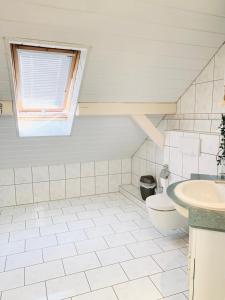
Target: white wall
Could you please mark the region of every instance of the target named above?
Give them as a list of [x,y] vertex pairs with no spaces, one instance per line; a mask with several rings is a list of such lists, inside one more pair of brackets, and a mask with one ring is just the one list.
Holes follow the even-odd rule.
[[[170,183],[176,181],[190,178],[190,173],[217,174],[216,156],[219,145],[219,132],[218,127],[220,123],[221,113],[225,112],[225,107],[223,99],[224,95],[225,52],[225,44],[215,56],[211,59],[209,63],[194,82],[180,98],[177,103],[178,109],[177,115],[167,116],[160,122],[160,128],[164,131],[165,137],[165,146],[161,149],[155,145],[148,138],[134,155],[132,161],[132,180],[133,184],[138,185],[139,177],[144,174],[152,174],[157,177],[164,163],[168,164],[171,174],[169,179]],[[200,140],[200,155],[188,155],[183,153],[180,149],[180,143],[183,136]],[[193,147],[191,141],[189,147]]]
[[130,157],[144,140],[146,135],[139,129],[129,117],[82,117],[80,118],[75,118],[75,123],[71,137],[22,138],[18,138],[17,134],[15,121],[11,118],[0,118],[0,168],[34,166],[34,165],[57,164],[72,162],[100,160],[118,159]]
[[42,202],[52,200],[58,200],[67,198],[71,198],[119,191],[119,186],[122,184],[131,184],[131,158],[121,160],[117,160],[93,161],[81,163],[72,163],[56,165],[45,165],[38,167],[31,167],[0,169],[0,207],[25,204]]
[[[12,100],[12,95],[7,64],[4,38],[19,38],[64,43],[88,46],[88,56],[79,101],[109,101],[136,101],[155,101],[160,102],[175,101],[210,58],[225,38],[225,2],[221,0],[207,0],[207,4],[197,3],[193,0],[189,1],[154,1],[124,0],[104,1],[100,0],[80,1],[29,0],[25,1],[9,0],[0,2],[0,100]],[[129,118],[110,118],[84,118],[75,120],[75,126],[71,138],[18,139],[14,120],[10,118],[6,119],[0,118],[0,168],[70,162],[85,161],[104,159],[116,159],[130,157],[144,140],[145,136]]]

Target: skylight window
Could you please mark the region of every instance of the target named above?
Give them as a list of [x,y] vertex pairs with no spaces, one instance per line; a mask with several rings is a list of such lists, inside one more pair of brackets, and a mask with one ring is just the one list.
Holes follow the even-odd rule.
[[20,45],[12,44],[11,47],[13,63],[15,94],[19,136],[38,136],[61,135],[68,135],[70,134],[77,102],[78,95],[83,71],[81,61],[85,59],[84,53],[80,50],[70,50]]

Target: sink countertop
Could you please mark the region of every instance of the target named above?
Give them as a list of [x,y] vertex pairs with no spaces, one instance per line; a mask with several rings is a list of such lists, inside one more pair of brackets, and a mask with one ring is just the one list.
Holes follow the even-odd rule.
[[[204,229],[217,231],[221,231],[225,232],[225,212],[221,211],[212,210],[201,208],[191,206],[181,200],[176,196],[174,191],[177,185],[184,181],[182,181],[171,184],[167,189],[167,193],[170,198],[176,203],[182,207],[188,209],[189,213],[189,217],[188,220],[189,226]],[[214,175],[196,174],[192,174],[190,180],[225,180],[225,178],[220,178],[222,177]]]

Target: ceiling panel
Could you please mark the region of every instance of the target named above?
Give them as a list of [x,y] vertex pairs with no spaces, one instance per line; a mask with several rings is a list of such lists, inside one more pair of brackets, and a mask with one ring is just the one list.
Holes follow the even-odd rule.
[[[14,37],[61,42],[66,43],[86,45],[89,49],[88,58],[79,101],[175,101],[199,73],[225,39],[225,1],[221,0],[166,0],[113,0],[24,0],[20,1],[12,0],[5,1],[0,0],[0,37]],[[0,97],[9,97],[9,81],[6,69],[6,58],[3,40],[0,41],[0,61],[5,66],[0,73]]]

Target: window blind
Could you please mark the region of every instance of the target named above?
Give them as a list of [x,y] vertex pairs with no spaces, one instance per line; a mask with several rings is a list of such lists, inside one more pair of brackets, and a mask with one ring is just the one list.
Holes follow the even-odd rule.
[[56,108],[63,107],[64,97],[72,60],[72,58],[69,54],[38,51],[33,51],[21,49],[18,49],[18,59],[21,82],[21,96],[24,109],[39,108],[43,109],[48,108]]

